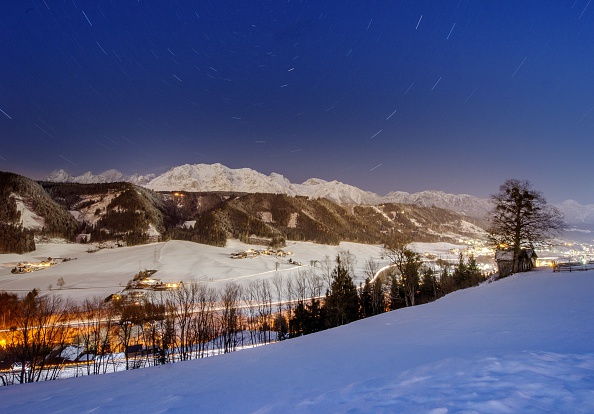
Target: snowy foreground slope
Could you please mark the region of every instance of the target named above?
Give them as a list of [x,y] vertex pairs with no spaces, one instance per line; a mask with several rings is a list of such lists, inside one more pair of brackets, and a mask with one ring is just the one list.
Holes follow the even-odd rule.
[[1,412],[36,413],[126,412],[131,413],[183,412],[230,413],[325,413],[334,412],[521,413],[594,413],[594,272],[553,273],[549,270],[539,270],[452,294],[434,303],[392,312],[313,335],[216,357],[133,371],[0,388]]

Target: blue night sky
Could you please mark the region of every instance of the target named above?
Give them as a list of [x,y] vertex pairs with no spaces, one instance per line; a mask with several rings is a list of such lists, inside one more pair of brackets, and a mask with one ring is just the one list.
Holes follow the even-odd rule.
[[408,191],[437,190],[488,197],[508,178],[528,179],[553,204],[571,198],[583,204],[594,204],[594,5],[589,0],[545,1],[412,0],[408,1],[125,1],[31,0],[0,3],[0,169],[40,179],[59,167],[74,175],[116,168],[124,173],[160,173],[184,163],[221,163],[232,168],[248,167],[266,174],[276,172],[297,183],[313,177],[341,181],[383,195],[392,190]]

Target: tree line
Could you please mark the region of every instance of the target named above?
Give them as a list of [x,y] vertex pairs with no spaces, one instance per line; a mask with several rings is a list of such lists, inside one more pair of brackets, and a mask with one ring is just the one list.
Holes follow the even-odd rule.
[[95,375],[118,369],[118,363],[128,369],[205,357],[213,354],[232,352],[242,345],[267,343],[309,334],[403,307],[416,305],[434,300],[454,290],[471,286],[485,280],[473,259],[463,260],[462,255],[457,265],[442,264],[442,271],[436,271],[424,264],[419,254],[414,252],[405,244],[386,245],[384,254],[393,266],[378,276],[378,263],[370,258],[365,264],[366,281],[359,286],[355,285],[354,256],[343,251],[333,259],[328,257],[287,277],[278,273],[271,279],[255,280],[245,285],[230,283],[219,289],[200,283],[187,283],[174,290],[150,293],[146,296],[134,294],[128,296],[112,295],[108,298],[85,299],[83,303],[75,304],[56,295],[41,296],[35,289],[23,297],[8,293],[1,293],[0,328],[4,330],[0,338],[0,359],[8,363],[20,362],[18,370],[2,380],[6,382],[32,382],[57,378],[62,368],[72,363],[63,353],[69,347],[83,351],[77,356],[78,375]]

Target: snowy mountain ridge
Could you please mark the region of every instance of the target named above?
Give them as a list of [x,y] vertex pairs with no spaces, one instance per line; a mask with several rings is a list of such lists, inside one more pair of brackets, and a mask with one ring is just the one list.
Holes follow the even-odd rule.
[[467,194],[449,194],[442,191],[424,191],[412,194],[400,191],[390,193],[384,197],[385,202],[408,204],[413,204],[428,207],[432,206],[449,209],[468,216],[477,217],[484,217],[486,213],[492,208],[492,202],[488,199],[483,199]]
[[[449,194],[442,191],[429,190],[416,193],[394,191],[384,196],[337,181],[328,181],[317,178],[311,178],[300,184],[292,183],[282,175],[273,173],[266,175],[249,168],[232,169],[219,163],[213,164],[188,164],[177,166],[158,176],[154,174],[125,176],[117,170],[111,169],[96,175],[89,171],[79,176],[72,176],[63,170],[55,170],[44,180],[54,182],[99,183],[125,181],[156,191],[180,191],[203,192],[228,191],[233,192],[286,194],[292,196],[304,196],[312,198],[325,198],[338,203],[374,205],[389,203],[413,204],[425,207],[434,206],[451,210],[473,217],[483,218],[492,207],[491,200],[465,194]],[[582,205],[573,200],[568,200],[556,206],[563,212],[568,223],[577,223],[594,224],[594,205]]]
[[594,205],[580,205],[577,201],[573,200],[567,200],[562,203],[556,206],[558,208],[562,211],[565,217],[566,222],[571,223],[583,223],[594,224]]
[[292,196],[305,196],[313,198],[326,198],[340,203],[355,204],[378,204],[385,202],[379,195],[336,181],[329,182],[324,180],[315,178],[309,179],[301,184],[294,184],[280,174],[272,173],[268,176],[248,168],[231,169],[221,164],[187,164],[175,167],[157,177],[153,174],[143,175],[136,174],[127,177],[116,170],[108,170],[96,175],[89,171],[79,176],[73,176],[62,170],[56,170],[44,179],[52,182],[101,183],[119,181],[125,181],[148,188],[155,191],[180,191],[203,192],[226,191],[253,193],[262,193],[285,194]]

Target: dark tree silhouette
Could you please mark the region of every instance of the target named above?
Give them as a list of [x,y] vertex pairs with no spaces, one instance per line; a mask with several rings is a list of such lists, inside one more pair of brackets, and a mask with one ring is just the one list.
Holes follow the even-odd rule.
[[508,179],[500,187],[498,193],[490,196],[495,205],[489,216],[490,225],[489,232],[490,241],[496,246],[510,248],[513,252],[513,272],[517,272],[520,253],[523,248],[532,248],[545,243],[552,237],[559,234],[565,226],[562,213],[557,209],[548,205],[542,193],[533,189],[531,183],[526,180]]
[[338,326],[352,322],[358,319],[359,313],[359,298],[356,287],[351,276],[347,266],[343,264],[339,254],[336,258],[336,265],[332,274],[333,278],[330,290],[327,292],[325,304],[327,321],[330,327]]

